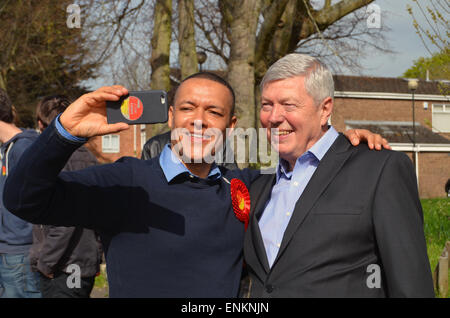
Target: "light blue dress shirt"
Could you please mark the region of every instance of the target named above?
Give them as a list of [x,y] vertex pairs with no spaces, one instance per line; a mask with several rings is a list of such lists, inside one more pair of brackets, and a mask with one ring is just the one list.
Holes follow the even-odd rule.
[[79,137],[74,136],[68,132],[67,131],[62,125],[60,122],[60,118],[61,114],[60,114],[56,117],[55,124],[56,128],[59,133],[65,138],[71,141],[77,142],[80,143],[84,143],[88,141],[88,139],[87,138]]
[[[169,182],[179,175],[183,173],[188,173],[191,178],[199,178],[199,177],[191,173],[176,155],[171,151],[170,144],[166,144],[161,153],[159,160],[160,165],[167,180]],[[208,175],[207,179],[215,180],[222,177],[221,171],[215,163],[213,163],[210,171]]]
[[293,171],[288,171],[289,164],[281,158],[276,173],[276,183],[272,189],[270,200],[268,202],[259,221],[259,225],[263,240],[270,268],[277,256],[284,234],[293,212],[296,204],[314,173],[320,161],[339,135],[331,125],[326,133],[306,152],[300,157],[296,161]]

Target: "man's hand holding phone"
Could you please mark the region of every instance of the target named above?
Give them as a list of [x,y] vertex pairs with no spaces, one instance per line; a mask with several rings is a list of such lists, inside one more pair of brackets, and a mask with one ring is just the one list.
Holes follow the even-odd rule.
[[107,111],[107,120],[109,124],[120,122],[124,122],[131,125],[140,124],[146,124],[165,123],[168,119],[168,110],[167,93],[162,90],[148,90],[144,91],[129,91],[127,95],[122,96],[118,101],[109,101],[106,103]]
[[128,94],[128,91],[125,87],[118,85],[113,86],[103,87],[93,92],[83,95],[70,105],[63,113],[60,117],[60,122],[67,131],[74,136],[87,138],[119,132],[128,129],[129,125],[123,122],[108,124],[107,118],[106,101],[117,101],[123,96]]

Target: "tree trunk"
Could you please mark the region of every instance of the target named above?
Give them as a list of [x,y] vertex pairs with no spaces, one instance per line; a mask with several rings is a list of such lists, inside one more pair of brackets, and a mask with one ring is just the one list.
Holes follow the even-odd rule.
[[[256,127],[255,101],[255,64],[256,30],[262,4],[261,0],[245,0],[241,1],[223,0],[221,4],[222,15],[225,19],[230,31],[229,37],[230,45],[230,57],[228,63],[228,71],[227,78],[230,84],[234,89],[236,97],[236,105],[237,127],[245,129],[252,127]],[[238,134],[237,138],[244,142],[246,150],[246,154],[250,155],[249,151],[250,147],[250,139],[244,134]],[[238,162],[239,168],[244,168],[248,166],[248,162],[244,163]]]
[[181,74],[181,80],[192,74],[198,72],[198,63],[196,51],[196,47],[194,25],[194,0],[178,0],[179,22],[178,28],[179,32],[178,38],[179,50],[179,59]]
[[[152,51],[150,62],[152,70],[150,87],[153,89],[158,89],[165,90],[167,93],[170,89],[170,66],[169,62],[172,27],[172,22],[171,18],[172,14],[172,0],[157,0],[154,9],[154,27],[151,41]],[[146,130],[147,139],[148,138],[165,130],[166,125],[161,125],[147,125]]]
[[224,7],[228,12],[225,13],[229,19],[230,33],[230,55],[227,78],[234,90],[236,95],[236,114],[238,118],[238,127],[246,128],[251,127],[255,127],[255,116],[254,97],[255,75],[254,69],[257,23],[262,4],[260,0],[244,0],[239,2],[240,6],[234,1],[230,1],[223,0]]
[[0,76],[0,88],[6,91],[7,91],[7,89],[6,76],[2,75],[7,73],[2,70],[1,69]]
[[[285,10],[278,24],[272,40],[270,52],[271,61],[275,61],[286,55],[289,51],[289,44],[291,39],[292,29],[295,21],[298,14],[298,0],[289,0]],[[263,72],[267,71],[267,69]]]
[[[287,7],[289,3],[294,1],[296,3],[297,0],[275,0],[263,12],[264,19],[257,37],[255,52],[255,66],[256,84],[260,81],[267,69],[267,58],[269,50],[273,40],[277,38],[277,34],[280,24],[284,20],[282,16],[284,12],[284,17],[286,20],[286,11],[290,15],[294,15],[295,11],[291,13]],[[285,22],[289,22],[289,20]]]

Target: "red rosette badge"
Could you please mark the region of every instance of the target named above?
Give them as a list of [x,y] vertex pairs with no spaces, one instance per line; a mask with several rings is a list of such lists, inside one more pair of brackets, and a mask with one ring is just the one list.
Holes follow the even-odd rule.
[[240,221],[244,222],[245,226],[245,230],[247,229],[249,221],[250,203],[250,197],[248,189],[242,181],[235,178],[231,180],[231,194],[233,209],[236,216]]

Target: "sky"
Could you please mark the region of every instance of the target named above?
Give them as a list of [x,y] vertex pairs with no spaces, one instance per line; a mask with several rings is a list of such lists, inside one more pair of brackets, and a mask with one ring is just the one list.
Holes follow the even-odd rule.
[[[396,77],[400,76],[409,68],[413,65],[414,61],[421,57],[429,57],[430,53],[426,49],[423,44],[412,23],[412,18],[406,8],[408,3],[413,7],[413,11],[417,11],[416,6],[411,0],[377,0],[373,2],[380,7],[381,17],[381,23],[386,25],[391,28],[386,37],[389,46],[396,53],[392,54],[371,55],[361,61],[365,68],[363,72],[364,75],[380,77]],[[425,23],[425,19],[418,12],[416,16],[419,23]],[[428,0],[419,0],[421,6],[425,9]]]

